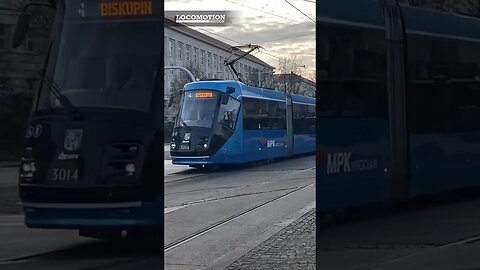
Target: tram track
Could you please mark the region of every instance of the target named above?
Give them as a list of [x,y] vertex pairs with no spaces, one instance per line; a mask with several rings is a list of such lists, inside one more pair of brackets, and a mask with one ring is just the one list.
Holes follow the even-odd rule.
[[289,187],[291,188],[286,188],[270,190],[267,191],[253,192],[246,193],[234,195],[220,197],[208,198],[192,201],[173,205],[166,206],[165,208],[180,207],[184,207],[203,203],[217,201],[236,198],[255,195],[265,194],[283,191],[292,190],[297,188],[299,187]]
[[214,223],[208,226],[193,233],[189,234],[170,243],[164,246],[164,253],[166,253],[199,237],[234,220],[245,215],[250,213],[258,209],[273,203],[281,199],[301,190],[314,185],[315,184],[309,184],[305,185],[299,186],[283,194],[274,197],[266,201],[251,207],[245,210],[230,216]]

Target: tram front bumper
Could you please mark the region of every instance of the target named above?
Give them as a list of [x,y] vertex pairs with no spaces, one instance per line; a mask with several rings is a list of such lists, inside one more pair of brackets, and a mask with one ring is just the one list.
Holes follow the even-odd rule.
[[92,207],[71,204],[71,205],[60,204],[56,205],[52,204],[46,205],[31,203],[24,203],[25,219],[26,226],[31,228],[74,229],[91,229],[95,228],[110,229],[129,229],[141,227],[157,227],[163,225],[163,207],[157,203],[139,203],[134,206],[128,206],[128,204],[114,206],[113,204],[103,207],[99,204]]

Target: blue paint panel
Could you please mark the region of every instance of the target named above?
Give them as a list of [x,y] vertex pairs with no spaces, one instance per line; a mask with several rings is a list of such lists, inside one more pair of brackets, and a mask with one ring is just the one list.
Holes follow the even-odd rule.
[[480,132],[471,132],[473,133],[455,134],[440,134],[418,135],[411,135],[410,139],[411,169],[411,191],[412,195],[419,195],[428,194],[476,186],[480,185],[480,171],[478,166],[480,165]]
[[282,157],[287,155],[286,140],[286,130],[245,130],[244,133],[244,140],[245,162]]
[[316,143],[316,135],[314,134],[303,134],[301,135],[294,135],[294,154],[301,154],[310,153],[315,151]]
[[124,229],[141,226],[150,227],[158,227],[163,225],[163,196],[154,202],[144,203],[141,207],[137,207],[117,209],[59,209],[37,208],[26,208],[25,215],[25,223],[28,227],[51,228],[65,228],[72,229],[95,228],[109,228]]
[[456,14],[428,9],[417,8],[415,7],[404,6],[402,7],[407,31],[414,31],[446,36],[451,36],[451,37],[475,39],[480,40],[480,19],[460,15]]
[[316,102],[316,99],[310,97],[297,95],[292,95],[292,102],[294,103],[298,103],[311,104],[315,106]]
[[326,22],[330,23],[334,22],[340,24],[345,23],[350,25],[355,24],[371,25],[380,28],[384,29],[384,19],[382,10],[378,0],[318,0],[316,4],[316,10],[317,22]]
[[322,211],[340,209],[387,201],[390,195],[389,168],[389,158],[388,121],[379,119],[357,118],[322,118],[317,121],[318,128],[317,140],[317,210]]

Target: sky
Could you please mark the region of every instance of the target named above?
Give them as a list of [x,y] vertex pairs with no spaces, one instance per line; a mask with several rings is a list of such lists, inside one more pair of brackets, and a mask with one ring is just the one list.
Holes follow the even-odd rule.
[[[256,53],[255,56],[273,66],[278,67],[278,57],[290,58],[295,55],[300,59],[305,67],[303,74],[308,77],[314,76],[315,70],[315,23],[311,20],[315,20],[315,0],[190,0],[165,0],[165,10],[228,10],[240,12],[238,17],[232,26],[212,27],[191,27],[199,31],[234,46],[248,44],[261,45],[265,50]],[[310,19],[294,8],[293,5],[307,15]]]

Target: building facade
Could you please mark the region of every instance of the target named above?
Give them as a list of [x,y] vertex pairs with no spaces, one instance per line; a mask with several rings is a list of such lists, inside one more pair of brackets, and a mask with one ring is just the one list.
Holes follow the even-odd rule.
[[287,92],[287,93],[303,95],[312,97],[316,97],[316,84],[315,82],[294,73],[290,73],[288,74],[274,74],[274,78],[275,88],[278,91]]
[[[228,68],[223,64],[231,55],[229,51],[232,45],[227,44],[186,26],[180,25],[166,18],[164,30],[164,62],[165,66],[180,66],[188,68],[194,75],[198,79],[234,79]],[[245,83],[256,86],[266,87],[273,82],[273,77],[274,67],[251,55],[248,55],[235,63],[235,68]],[[182,72],[175,70],[170,70],[164,72],[164,100],[166,105],[173,95],[178,92],[182,86],[184,82],[176,83]],[[166,106],[165,116],[167,121],[172,121],[178,109],[178,103],[174,103],[171,107]]]

